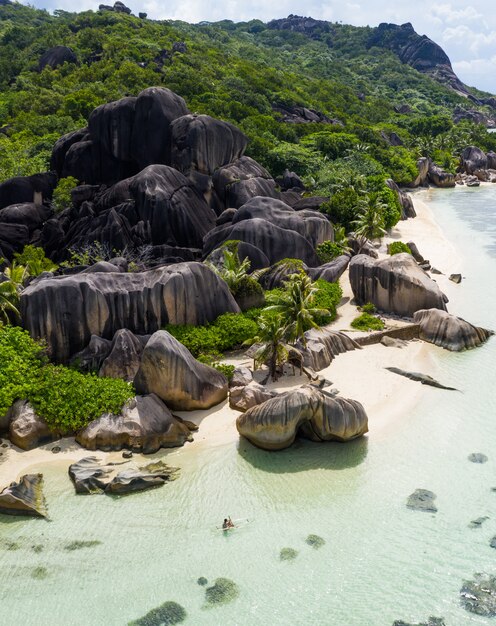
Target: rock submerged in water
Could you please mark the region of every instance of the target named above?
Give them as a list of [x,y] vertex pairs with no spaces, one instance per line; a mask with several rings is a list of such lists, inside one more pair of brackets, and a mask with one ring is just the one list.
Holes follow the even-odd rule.
[[42,474],[28,474],[21,477],[18,483],[13,483],[0,492],[0,513],[10,515],[29,516],[42,517],[46,518],[48,514],[42,488],[43,478]]
[[64,550],[71,552],[87,548],[95,547],[102,544],[102,542],[98,540],[76,540],[69,543],[64,546]]
[[469,581],[464,581],[462,588],[460,590],[460,598],[462,606],[468,611],[475,614],[488,617],[492,617],[496,616],[496,576],[483,573],[478,573],[474,575],[474,579]]
[[167,601],[158,607],[150,611],[144,616],[134,621],[130,622],[128,626],[171,626],[183,622],[187,616],[186,610],[179,604],[173,601]]
[[144,348],[139,369],[134,381],[137,392],[145,394],[151,393],[155,394],[163,400],[170,409],[187,411],[198,409],[207,409],[223,401],[227,397],[228,385],[226,377],[215,369],[197,361],[187,349],[176,339],[166,331],[159,331],[153,334]]
[[493,331],[474,326],[468,322],[460,318],[438,309],[423,309],[415,312],[413,318],[415,323],[419,325],[419,335],[420,339],[452,351],[459,351],[480,346],[488,340],[490,336],[494,334]]
[[457,389],[443,385],[430,376],[417,372],[412,372],[406,371],[396,367],[386,367],[385,369],[391,372],[405,377],[409,379],[417,382],[421,382],[422,384],[446,390],[453,390],[457,391]]
[[440,618],[432,616],[428,618],[427,622],[418,623],[412,624],[414,623],[408,623],[402,620],[396,620],[393,624],[393,626],[446,626],[446,622],[445,622],[444,618]]
[[295,559],[298,555],[298,551],[292,548],[286,547],[287,548],[282,548],[279,555],[279,559],[282,561],[290,561]]
[[324,546],[326,542],[323,538],[319,536],[314,534],[309,534],[305,541],[305,543],[306,543],[310,546],[315,549],[319,549]]
[[428,490],[422,489],[416,489],[408,498],[406,506],[411,509],[421,511],[435,513],[438,511],[437,507],[434,503],[434,501],[437,497],[433,492]]
[[234,601],[239,595],[239,586],[233,581],[226,578],[217,578],[213,586],[206,588],[205,595],[206,608],[212,607],[219,604],[225,604]]
[[473,463],[480,464],[486,463],[488,461],[488,457],[485,454],[481,453],[472,453],[468,456],[468,460]]
[[363,407],[359,402],[335,396],[312,385],[305,385],[298,389],[281,394],[261,404],[250,409],[237,418],[236,425],[238,432],[256,446],[268,450],[279,450],[289,447],[293,442],[297,434],[316,442],[327,441],[347,441],[361,436],[368,432],[368,419]]
[[487,517],[489,516],[482,516],[473,520],[469,523],[469,528],[480,528],[484,522],[491,518]]
[[370,302],[374,304],[378,310],[410,318],[419,310],[433,308],[446,310],[447,297],[440,291],[438,286],[417,263],[411,254],[401,253],[379,260],[375,260],[365,254],[359,254],[351,259],[349,267],[350,283],[358,306]]
[[197,580],[197,584],[201,586],[206,586],[208,583],[208,579],[204,577],[199,577]]

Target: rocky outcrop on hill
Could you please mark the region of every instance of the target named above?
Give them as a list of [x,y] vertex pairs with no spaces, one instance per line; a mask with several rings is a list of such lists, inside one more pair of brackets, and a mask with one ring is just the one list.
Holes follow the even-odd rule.
[[368,420],[364,408],[359,402],[338,397],[309,384],[298,389],[280,395],[250,409],[237,418],[236,425],[239,433],[256,446],[268,450],[279,450],[289,447],[298,435],[313,441],[348,441],[364,435],[368,430]]
[[46,279],[26,288],[21,297],[21,313],[24,326],[34,338],[46,340],[52,358],[58,361],[66,361],[71,356],[85,348],[93,334],[111,340],[117,330],[124,328],[141,335],[151,334],[168,323],[197,325],[212,321],[224,312],[239,312],[239,308],[224,282],[204,264],[192,262],[176,264],[139,273],[94,273]]
[[280,195],[276,189],[276,184],[266,169],[248,156],[242,156],[241,158],[228,165],[218,169],[213,176],[212,183],[220,204],[224,208],[238,208],[255,196],[264,196],[276,198]]
[[415,31],[411,23],[406,23],[401,25],[382,23],[377,27],[373,29],[367,44],[369,48],[374,46],[386,48],[393,51],[403,63],[407,64],[421,72],[429,75],[439,82],[449,87],[459,94],[472,100],[477,101],[470,93],[454,72],[449,58],[440,46],[424,35],[420,36]]
[[187,411],[198,409],[207,409],[223,401],[227,396],[228,385],[226,377],[215,369],[196,361],[187,348],[166,331],[158,331],[152,335],[144,348],[139,369],[134,380],[135,387],[138,393],[145,394],[155,394],[165,402],[170,409]]
[[274,104],[272,109],[281,116],[281,121],[287,123],[293,123],[297,124],[308,123],[317,123],[343,126],[339,120],[331,118],[319,111],[305,107],[299,106],[289,106],[281,104]]
[[125,404],[120,415],[105,414],[93,421],[76,435],[76,441],[82,446],[90,450],[116,451],[126,448],[136,452],[147,454],[155,453],[161,448],[177,447],[192,439],[190,432],[186,425],[174,417],[162,401],[154,394],[137,396]]
[[270,20],[267,25],[268,28],[274,30],[285,30],[302,33],[312,38],[319,39],[322,33],[331,33],[331,26],[329,22],[315,19],[310,17],[305,17],[291,14],[286,18]]
[[357,304],[361,305],[371,302],[381,311],[411,318],[415,312],[421,309],[433,308],[446,310],[447,298],[440,290],[437,284],[417,264],[411,254],[401,253],[379,260],[375,260],[368,256],[360,254],[352,258],[349,267],[350,282]]
[[45,517],[48,515],[42,488],[43,479],[42,474],[28,474],[21,477],[19,481],[13,483],[0,492],[0,513],[10,515]]
[[480,346],[488,340],[490,336],[494,334],[492,331],[479,327],[474,326],[461,318],[457,317],[439,309],[429,309],[415,311],[413,318],[415,323],[419,325],[420,329],[419,337],[423,340],[429,342],[452,351],[459,351]]
[[40,58],[38,67],[41,72],[47,65],[53,69],[65,63],[77,64],[78,60],[72,49],[66,46],[58,45],[47,50]]

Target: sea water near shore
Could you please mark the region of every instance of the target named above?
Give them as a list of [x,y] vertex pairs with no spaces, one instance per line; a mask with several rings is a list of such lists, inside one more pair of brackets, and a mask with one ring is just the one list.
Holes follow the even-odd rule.
[[[432,347],[430,374],[461,391],[455,392],[422,387],[421,401],[404,416],[400,398],[396,397],[398,420],[385,436],[376,436],[372,422],[369,436],[347,444],[314,444],[303,441],[280,453],[261,452],[245,442],[219,442],[169,452],[167,462],[182,467],[180,479],[160,489],[117,499],[101,496],[75,496],[66,474],[57,463],[42,467],[52,521],[0,517],[0,624],[50,626],[122,626],[168,600],[180,603],[187,611],[186,625],[271,625],[390,626],[396,618],[414,622],[425,621],[429,615],[444,617],[448,626],[490,624],[492,620],[468,613],[459,605],[459,588],[478,571],[496,574],[495,552],[488,544],[496,532],[496,467],[495,388],[496,338],[482,348],[457,355]],[[496,185],[476,189],[430,190],[421,194],[431,207],[440,226],[459,251],[463,282],[451,290],[449,310],[476,324],[496,327]],[[205,608],[205,589],[196,583],[202,575],[212,584],[217,577],[229,578],[239,586],[239,597],[231,603]],[[419,487],[436,492],[437,514],[410,511],[405,505],[407,496]],[[254,521],[227,536],[215,528],[227,514]],[[490,458],[486,464],[473,464],[466,459],[471,452],[483,452]],[[322,537],[326,544],[316,550],[304,541],[310,533]],[[280,561],[279,552],[287,546],[299,552],[293,561]],[[73,541],[101,541],[97,545],[69,551],[67,547]],[[479,529],[468,528],[470,521],[482,516],[490,517]],[[388,351],[385,347],[384,367],[388,365]],[[438,268],[448,273],[459,268]],[[331,367],[339,367],[339,356]]]

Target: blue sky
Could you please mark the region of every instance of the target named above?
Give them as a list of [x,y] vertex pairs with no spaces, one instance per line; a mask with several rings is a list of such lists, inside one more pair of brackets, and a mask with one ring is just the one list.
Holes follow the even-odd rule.
[[[130,0],[126,3],[136,14],[140,11],[147,12],[149,17],[155,19],[179,19],[194,23],[205,20],[216,21],[223,19],[242,21],[256,18],[265,21],[286,16],[292,13],[332,21],[339,21],[355,25],[368,25],[375,26],[382,22],[404,23],[411,22],[418,33],[427,35],[442,46],[450,58],[455,71],[465,83],[496,94],[496,12],[493,0],[481,0],[472,2],[465,0],[435,3],[430,0],[358,0],[333,2],[282,0],[272,3],[265,0],[182,0]],[[96,10],[100,0],[31,0],[30,4],[52,11],[57,8],[71,11]],[[114,0],[101,0],[112,5]]]

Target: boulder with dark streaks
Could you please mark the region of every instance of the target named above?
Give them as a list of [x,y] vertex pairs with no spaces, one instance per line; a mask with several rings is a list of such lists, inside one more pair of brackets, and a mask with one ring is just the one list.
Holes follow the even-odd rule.
[[471,175],[478,170],[484,170],[488,168],[488,157],[481,149],[475,146],[467,146],[462,152],[460,156],[460,169],[467,174]]
[[92,111],[89,117],[88,124],[89,133],[93,140],[98,140],[105,152],[111,155],[117,160],[130,161],[134,161],[134,147],[132,139],[134,124],[136,101],[137,97],[125,97],[113,102],[102,104]]
[[26,474],[18,481],[5,488],[0,494],[0,513],[10,515],[45,517],[48,515],[42,488],[43,477],[42,474]]
[[275,391],[269,389],[265,386],[253,381],[245,385],[238,386],[240,385],[232,386],[230,383],[229,402],[230,408],[243,412],[268,400],[278,395]]
[[40,57],[39,64],[39,71],[43,70],[47,65],[53,69],[65,63],[77,64],[78,60],[72,49],[66,46],[59,45],[53,47],[48,50]]
[[441,167],[431,162],[429,166],[428,177],[429,181],[434,185],[441,188],[446,188],[455,187],[456,183],[455,181],[455,177],[452,173],[444,171]]
[[192,170],[211,176],[219,168],[239,159],[243,154],[247,144],[247,137],[236,127],[229,123],[204,115],[189,114],[176,119],[171,124],[171,142],[172,146],[171,161],[172,166],[187,175]]
[[236,425],[239,433],[256,446],[268,450],[279,450],[289,447],[294,441],[297,434],[313,441],[348,441],[364,435],[368,430],[368,418],[362,405],[356,401],[334,396],[311,385],[307,385],[298,389],[280,395],[250,409],[237,418]]
[[311,329],[305,332],[306,347],[300,339],[296,345],[298,349],[303,355],[303,365],[317,371],[324,369],[330,365],[334,357],[342,353],[356,349],[360,349],[360,346],[350,337],[344,333],[326,328],[319,329]]
[[135,387],[138,393],[145,394],[152,393],[158,395],[172,410],[184,410],[207,409],[223,401],[227,396],[228,385],[226,377],[215,369],[196,361],[186,347],[166,331],[158,331],[152,335],[144,348],[139,369],[134,380]]
[[352,258],[349,265],[350,282],[356,302],[361,305],[371,302],[380,310],[406,317],[412,317],[417,310],[434,308],[446,310],[447,298],[440,290],[437,284],[417,264],[412,255],[405,253],[400,253],[381,260],[375,260],[368,256],[361,254]]
[[43,202],[51,199],[53,191],[57,183],[57,177],[55,173],[50,172],[27,176],[21,176],[8,179],[0,184],[0,209],[16,204],[29,203],[34,203],[39,205]]
[[58,438],[57,434],[50,429],[44,419],[37,415],[30,403],[24,400],[17,400],[10,410],[10,414],[9,437],[12,443],[23,450],[30,450],[44,444],[49,443]]
[[118,451],[124,448],[137,452],[148,454],[156,452],[161,448],[178,447],[193,439],[187,426],[173,416],[167,407],[154,393],[149,395],[137,396],[125,404],[120,415],[105,414],[94,420],[76,435],[76,441],[82,446],[90,450]]
[[218,169],[213,176],[213,185],[221,203],[227,208],[238,208],[255,196],[266,196],[276,198],[280,195],[276,190],[276,183],[265,168],[249,157],[244,156],[234,162]]
[[151,334],[168,323],[200,325],[212,321],[225,312],[239,312],[239,308],[225,283],[204,264],[193,262],[172,265],[138,273],[112,273],[80,274],[46,279],[25,289],[21,297],[21,313],[24,326],[34,338],[46,340],[52,357],[58,361],[64,361],[87,346],[92,334],[111,340],[118,329],[125,328],[136,334],[142,335]]
[[438,309],[428,309],[415,312],[413,318],[415,323],[420,325],[420,339],[452,351],[459,351],[472,348],[477,347],[485,343],[494,332],[483,328],[474,326],[468,322],[460,318]]
[[335,258],[329,262],[314,268],[308,268],[307,271],[308,275],[314,280],[322,279],[328,282],[337,282],[348,267],[350,260],[350,255],[344,254]]
[[126,329],[120,329],[115,334],[112,341],[110,352],[103,362],[99,370],[99,376],[115,378],[120,378],[130,382],[133,380],[139,368],[141,355],[144,347],[142,342],[130,331]]

